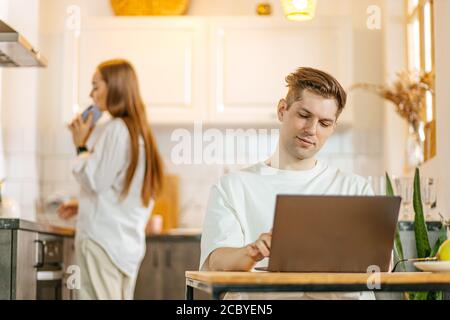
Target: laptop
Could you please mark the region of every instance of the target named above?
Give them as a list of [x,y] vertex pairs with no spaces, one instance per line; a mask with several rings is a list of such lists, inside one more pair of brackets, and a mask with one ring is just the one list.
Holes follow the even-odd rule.
[[378,266],[381,272],[389,271],[401,199],[397,196],[341,196],[299,195],[278,195],[276,199],[274,222],[272,233],[271,250],[268,267],[255,269],[276,272],[286,272],[367,273],[369,266]]

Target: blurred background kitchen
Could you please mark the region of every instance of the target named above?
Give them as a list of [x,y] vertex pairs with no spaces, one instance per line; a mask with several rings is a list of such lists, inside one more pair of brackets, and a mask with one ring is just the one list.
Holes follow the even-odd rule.
[[[131,11],[123,12],[133,1],[85,0],[0,0],[0,18],[22,34],[43,53],[48,62],[47,68],[0,68],[1,132],[3,136],[3,158],[0,167],[5,179],[1,195],[19,205],[13,212],[21,219],[55,224],[67,227],[74,226],[74,221],[65,222],[57,218],[55,209],[60,201],[77,195],[78,187],[69,170],[75,153],[66,124],[75,114],[90,105],[91,72],[100,61],[118,57],[128,59],[135,65],[149,116],[168,174],[168,186],[153,212],[159,215],[148,228],[158,234],[162,229],[183,236],[200,232],[210,187],[222,174],[242,167],[251,160],[263,160],[271,154],[277,141],[276,104],[286,94],[284,76],[301,66],[311,66],[330,72],[348,88],[357,83],[386,84],[396,79],[396,73],[405,70],[420,70],[435,75],[434,90],[426,96],[427,112],[422,116],[421,141],[418,146],[411,137],[409,124],[395,110],[395,105],[366,90],[352,90],[337,131],[319,154],[319,158],[334,166],[373,179],[374,183],[386,172],[397,177],[412,176],[414,165],[420,165],[424,176],[434,178],[437,206],[434,210],[450,216],[450,199],[444,195],[450,190],[450,174],[445,165],[450,153],[449,102],[450,64],[446,55],[450,50],[450,0],[328,0],[306,1],[316,5],[312,19],[305,21],[288,21],[281,0],[201,0],[167,1],[170,16],[152,16],[153,7],[128,7]],[[226,137],[223,158],[240,154],[246,160],[240,163],[232,160],[225,163],[195,163],[194,158],[202,154],[208,144],[204,134],[209,129]],[[174,162],[174,149],[181,141],[176,132],[189,132],[192,164]],[[248,144],[240,147],[232,141],[235,137]],[[231,129],[243,129],[230,137],[226,131]],[[137,14],[141,10],[146,16],[118,16],[122,14]],[[266,136],[259,129],[276,129]]]

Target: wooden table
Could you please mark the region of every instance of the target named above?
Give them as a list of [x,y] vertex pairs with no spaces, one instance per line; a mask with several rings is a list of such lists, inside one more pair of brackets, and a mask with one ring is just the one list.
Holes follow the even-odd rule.
[[373,274],[363,273],[281,273],[259,272],[220,272],[186,271],[186,300],[194,300],[193,292],[194,288],[210,293],[213,299],[220,299],[222,294],[228,292],[343,292],[362,291],[393,292],[416,291],[441,291],[450,292],[450,273],[405,272],[389,273],[377,273]]

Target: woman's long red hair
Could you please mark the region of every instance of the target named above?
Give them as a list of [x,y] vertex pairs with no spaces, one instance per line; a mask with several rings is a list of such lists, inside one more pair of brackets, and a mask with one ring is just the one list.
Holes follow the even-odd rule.
[[144,181],[141,191],[141,198],[142,202],[145,206],[149,205],[151,199],[155,197],[161,191],[163,180],[163,166],[146,114],[146,110],[140,94],[137,76],[133,67],[128,61],[119,59],[102,62],[98,67],[100,73],[107,86],[107,108],[111,115],[123,119],[129,131],[131,143],[131,161],[127,170],[125,184],[121,196],[126,197],[129,191],[131,183],[135,173],[139,158],[139,136],[143,138],[145,146],[145,156],[146,161]]

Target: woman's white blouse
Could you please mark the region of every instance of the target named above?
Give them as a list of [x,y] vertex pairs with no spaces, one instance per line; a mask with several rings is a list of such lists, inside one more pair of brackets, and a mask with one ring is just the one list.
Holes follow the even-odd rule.
[[81,153],[75,160],[72,171],[81,188],[79,199],[79,209],[77,223],[76,242],[82,239],[88,238],[98,243],[106,252],[114,263],[122,272],[131,277],[136,276],[145,251],[145,229],[153,204],[153,200],[148,207],[143,206],[140,196],[145,172],[145,146],[141,136],[139,140],[139,159],[127,198],[121,199],[127,169],[131,159],[130,151],[131,147],[131,142],[127,126],[121,118],[114,118],[94,131],[95,140],[90,142],[93,146],[90,152]]

